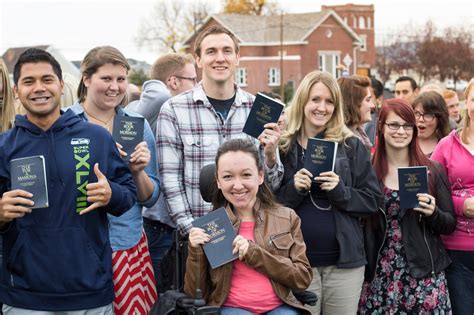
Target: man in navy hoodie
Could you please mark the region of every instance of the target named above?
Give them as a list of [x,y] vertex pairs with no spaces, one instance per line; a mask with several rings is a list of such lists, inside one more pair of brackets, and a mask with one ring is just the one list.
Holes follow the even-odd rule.
[[[26,110],[26,116],[17,115],[14,128],[0,135],[0,195],[0,233],[3,238],[3,261],[0,284],[0,300],[4,303],[3,314],[56,314],[113,314],[112,302],[114,297],[114,290],[112,281],[111,248],[109,244],[107,214],[120,215],[132,207],[136,199],[136,191],[129,168],[122,160],[111,136],[104,128],[83,121],[71,111],[64,112],[60,111],[60,100],[63,89],[62,75],[60,65],[49,53],[36,49],[29,49],[21,55],[14,69],[14,91]],[[32,194],[20,189],[11,190],[10,161],[15,158],[44,155],[49,202],[48,208],[33,208]]]

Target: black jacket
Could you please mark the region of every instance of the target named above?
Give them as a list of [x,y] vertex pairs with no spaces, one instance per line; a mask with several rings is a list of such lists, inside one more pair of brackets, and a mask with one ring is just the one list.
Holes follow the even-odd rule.
[[[336,237],[340,250],[339,258],[337,264],[338,268],[353,268],[362,266],[367,263],[364,246],[362,227],[360,218],[372,215],[376,212],[382,201],[382,194],[370,161],[370,156],[361,141],[355,137],[349,137],[343,143],[339,143],[336,157],[335,172],[340,178],[340,182],[332,191],[326,192],[327,197],[333,208],[336,226]],[[297,161],[298,157],[296,140],[294,138],[289,151],[284,155],[280,150],[280,157],[284,167],[284,176],[281,187],[276,193],[277,198],[286,206],[295,209],[298,213],[298,208],[307,195],[307,192],[303,194],[297,191],[294,185],[294,175],[297,171]]]
[[[434,167],[430,167],[429,178],[433,177],[435,193],[433,193],[436,201],[436,207],[434,212],[430,217],[425,217],[410,209],[402,209],[400,226],[401,224],[402,240],[406,254],[411,276],[415,278],[421,278],[426,276],[432,272],[437,273],[444,270],[451,262],[447,254],[440,238],[440,234],[450,234],[455,230],[456,224],[456,219],[454,215],[454,208],[451,197],[450,186],[446,175],[437,162],[432,161]],[[379,209],[377,214],[365,219],[364,232],[366,249],[368,262],[365,272],[365,280],[372,281],[375,274],[379,253],[385,241],[387,226],[385,205]]]

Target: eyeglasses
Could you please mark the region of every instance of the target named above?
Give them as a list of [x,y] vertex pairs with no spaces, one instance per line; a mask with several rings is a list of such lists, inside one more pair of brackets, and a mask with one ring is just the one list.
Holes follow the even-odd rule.
[[194,83],[196,83],[197,78],[195,77],[187,77],[175,75],[173,76],[180,79],[192,81]]
[[385,125],[387,125],[389,129],[398,131],[400,128],[401,127],[406,131],[413,131],[415,126],[416,125],[410,124],[402,124],[404,125],[397,123],[385,123]]
[[433,114],[423,114],[417,111],[415,111],[415,116],[417,120],[421,118],[422,116],[423,118],[426,122],[428,122],[433,121],[436,116]]

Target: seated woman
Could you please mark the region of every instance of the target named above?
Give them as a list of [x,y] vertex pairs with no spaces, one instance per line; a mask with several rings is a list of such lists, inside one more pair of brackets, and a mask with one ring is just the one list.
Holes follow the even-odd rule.
[[[440,234],[451,234],[456,226],[449,184],[446,174],[438,163],[431,161],[422,153],[417,141],[417,131],[414,111],[407,102],[397,99],[390,99],[383,105],[379,115],[379,122],[377,127],[378,141],[374,157],[374,168],[385,196],[384,209],[365,221],[365,239],[368,262],[366,269],[366,282],[361,296],[359,310],[359,314],[450,314],[451,308],[444,269],[451,263],[441,241]],[[412,209],[400,209],[398,167],[428,166],[428,194],[422,193],[417,195],[419,206]]]
[[448,135],[450,131],[449,120],[449,116],[446,103],[441,95],[434,91],[429,91],[421,93],[412,104],[412,106],[415,112],[416,124],[418,131],[418,143],[423,153],[428,157],[430,157],[440,139],[441,139]]
[[200,228],[191,228],[189,235],[189,243],[184,290],[189,295],[194,296],[197,288],[201,289],[208,305],[222,306],[222,314],[311,314],[294,296],[291,290],[308,288],[312,278],[311,268],[305,253],[306,249],[300,228],[300,220],[293,210],[277,204],[264,180],[263,165],[256,147],[253,142],[241,139],[234,139],[223,143],[217,153],[215,161],[217,186],[213,193],[213,208],[226,207],[227,213],[238,235],[233,242],[234,252],[239,254],[239,259],[214,269],[210,268],[201,246],[211,238]]

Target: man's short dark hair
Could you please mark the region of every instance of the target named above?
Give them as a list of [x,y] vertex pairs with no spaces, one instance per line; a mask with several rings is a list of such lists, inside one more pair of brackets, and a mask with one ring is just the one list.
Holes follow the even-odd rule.
[[371,85],[373,89],[375,98],[379,98],[382,94],[383,96],[384,87],[382,83],[378,80],[375,78],[371,78]]
[[56,59],[49,53],[43,50],[35,48],[29,48],[20,55],[14,67],[13,76],[14,82],[17,86],[20,75],[21,68],[24,64],[29,63],[35,63],[44,62],[48,63],[52,66],[53,70],[60,80],[62,80],[62,70],[60,65]]
[[410,84],[413,91],[415,91],[418,87],[418,86],[415,80],[412,78],[408,76],[400,76],[395,82],[395,84],[399,82],[406,81],[410,81]]

